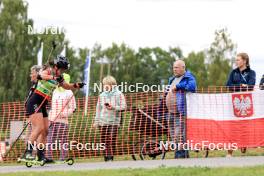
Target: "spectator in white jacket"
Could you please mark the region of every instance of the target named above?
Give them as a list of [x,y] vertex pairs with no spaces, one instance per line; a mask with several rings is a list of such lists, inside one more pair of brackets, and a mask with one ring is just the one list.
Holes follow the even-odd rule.
[[[60,152],[60,158],[58,159],[63,160],[67,159],[68,155],[68,151],[66,148],[68,145],[68,133],[69,129],[68,124],[68,119],[74,112],[76,108],[76,101],[72,91],[70,90],[66,90],[61,87],[57,87],[53,93],[51,107],[51,109],[49,113],[49,119],[51,126],[49,129],[48,136],[48,144],[57,143],[56,142],[60,143],[61,148],[57,150],[61,151]],[[52,150],[51,145],[48,145],[46,157],[48,158],[48,162],[53,162],[54,154]],[[65,82],[69,83],[70,81],[70,75],[64,73],[63,76]]]

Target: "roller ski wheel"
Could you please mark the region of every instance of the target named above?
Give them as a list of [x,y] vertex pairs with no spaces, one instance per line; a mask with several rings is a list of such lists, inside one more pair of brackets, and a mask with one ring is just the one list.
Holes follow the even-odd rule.
[[31,166],[32,168],[32,163],[28,162],[25,163],[26,167],[30,168]]
[[35,160],[37,159],[31,160],[22,158],[18,158],[17,162],[20,163],[25,163],[26,167],[30,168],[31,167],[34,165],[44,166],[45,165],[45,161],[43,160],[39,160],[41,161]]
[[74,162],[73,158],[68,158],[66,161],[67,164],[69,165],[73,165],[74,163]]

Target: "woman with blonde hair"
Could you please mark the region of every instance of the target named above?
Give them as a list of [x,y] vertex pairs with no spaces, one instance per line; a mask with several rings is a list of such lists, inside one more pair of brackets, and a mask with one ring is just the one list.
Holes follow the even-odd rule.
[[110,76],[106,76],[103,80],[103,85],[104,91],[99,95],[97,104],[96,109],[96,115],[93,126],[99,129],[100,131],[101,140],[101,144],[103,143],[105,144],[104,159],[106,161],[113,161],[115,152],[118,132],[118,127],[120,126],[121,116],[121,111],[126,109],[126,103],[125,98],[122,92],[118,90],[117,83],[114,77]]
[[229,87],[229,90],[236,92],[240,91],[244,91],[253,90],[256,80],[256,75],[255,71],[250,68],[249,59],[249,57],[247,53],[238,53],[235,61],[237,68],[235,69],[230,73],[228,81],[226,85],[227,86]]
[[[255,71],[250,68],[249,59],[249,57],[247,53],[238,53],[236,59],[236,64],[237,68],[231,71],[227,84],[225,85],[228,86],[229,90],[234,92],[247,91],[251,91],[255,88],[254,87],[256,80],[256,75]],[[231,157],[233,152],[233,150],[228,150],[228,154],[227,157]],[[242,146],[241,150],[242,154],[246,152],[246,148]]]

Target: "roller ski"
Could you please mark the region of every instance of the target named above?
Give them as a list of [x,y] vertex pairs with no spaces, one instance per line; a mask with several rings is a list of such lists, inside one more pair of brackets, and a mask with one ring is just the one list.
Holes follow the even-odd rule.
[[45,165],[45,161],[43,160],[38,159],[38,157],[36,157],[32,156],[32,153],[31,152],[27,152],[20,158],[18,158],[17,162],[20,163],[26,163],[24,164],[28,167],[32,167],[34,165],[44,166]]
[[44,166],[47,160],[44,155],[43,150],[42,151],[38,150],[37,152],[37,156],[35,158],[32,154],[32,152],[28,151],[26,151],[24,155],[20,158],[17,159],[17,162],[20,163],[26,163],[24,164],[28,167],[32,167],[33,165]]
[[64,164],[73,165],[74,163],[74,159],[72,158],[67,158],[69,159],[54,161],[56,160],[52,160],[46,159],[48,160],[44,163],[47,164]]
[[33,159],[19,158],[18,158],[17,162],[20,163],[25,163],[26,167],[30,168],[31,167],[34,165],[43,166],[45,165],[45,160],[39,160],[36,158],[32,160]]

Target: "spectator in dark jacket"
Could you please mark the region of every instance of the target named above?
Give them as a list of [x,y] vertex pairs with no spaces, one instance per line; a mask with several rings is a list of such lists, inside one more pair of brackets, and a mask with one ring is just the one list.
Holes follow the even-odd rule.
[[239,91],[249,91],[253,90],[256,80],[256,75],[255,71],[250,68],[249,59],[249,57],[247,53],[240,53],[237,55],[236,62],[236,66],[238,67],[231,72],[227,83],[226,86],[228,86],[230,91],[238,92]]
[[261,81],[260,82],[260,86],[259,86],[261,90],[264,90],[264,76],[263,74]]
[[[230,91],[236,92],[245,91],[251,91],[255,88],[254,87],[256,80],[256,75],[255,71],[250,68],[249,59],[249,57],[247,53],[239,53],[237,56],[236,60],[236,64],[237,68],[233,70],[230,74],[228,81],[226,85],[228,86]],[[228,154],[227,157],[228,157],[232,156],[233,150],[228,150]],[[244,153],[246,152],[246,148],[241,148],[241,152]]]

